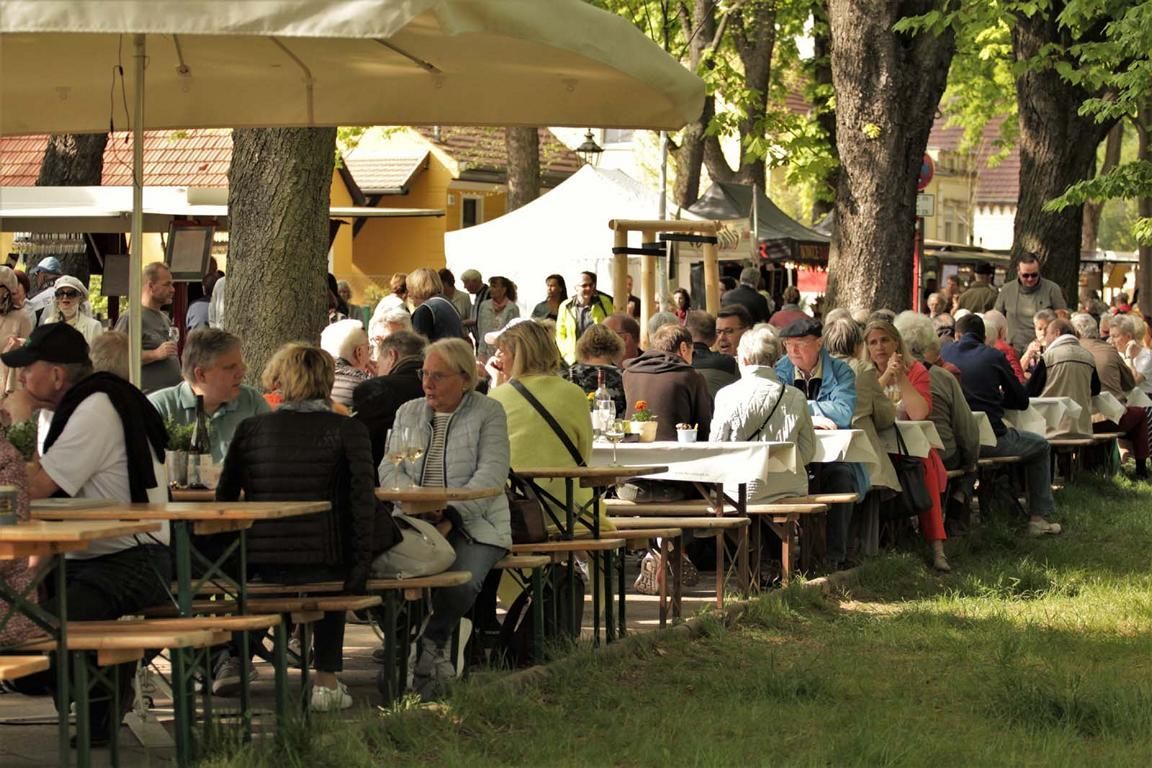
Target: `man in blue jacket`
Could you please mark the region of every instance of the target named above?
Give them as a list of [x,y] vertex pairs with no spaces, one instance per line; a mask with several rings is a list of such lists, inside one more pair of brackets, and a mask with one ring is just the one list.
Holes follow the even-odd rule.
[[[786,357],[777,361],[776,372],[781,382],[793,385],[806,395],[814,429],[851,429],[856,403],[855,375],[847,364],[830,356],[822,347],[822,325],[811,317],[793,321],[781,331]],[[861,493],[867,490],[867,480],[862,467],[846,462],[815,463],[808,465],[810,493]],[[847,558],[848,531],[853,507],[852,503],[831,504],[828,513],[826,561],[829,567],[835,569]]]
[[981,446],[981,457],[1020,456],[1027,480],[1030,535],[1060,534],[1060,524],[1048,522],[1047,517],[1054,509],[1051,484],[1050,447],[1044,436],[1028,432],[1020,432],[1002,422],[1005,409],[1024,410],[1029,407],[1028,394],[1016,378],[1003,353],[985,344],[985,329],[983,321],[978,315],[967,315],[956,322],[957,341],[941,350],[941,357],[961,370],[962,388],[971,410],[986,412],[997,439],[995,447]]

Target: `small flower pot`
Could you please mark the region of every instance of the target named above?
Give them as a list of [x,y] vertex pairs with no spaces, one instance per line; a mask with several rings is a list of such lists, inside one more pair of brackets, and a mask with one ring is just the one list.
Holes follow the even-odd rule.
[[693,443],[697,441],[697,429],[677,429],[677,438],[680,443]]
[[652,442],[656,440],[657,422],[653,421],[631,421],[631,432],[638,436],[638,442]]
[[166,467],[170,484],[179,487],[186,487],[188,482],[188,453],[185,451],[176,451],[168,450],[166,453]]

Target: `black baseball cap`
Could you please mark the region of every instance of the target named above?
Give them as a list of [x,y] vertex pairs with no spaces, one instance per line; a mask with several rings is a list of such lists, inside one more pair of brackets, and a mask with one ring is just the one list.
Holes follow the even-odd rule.
[[90,363],[88,344],[81,333],[66,323],[56,322],[38,327],[31,333],[22,347],[0,355],[0,360],[7,366],[13,368],[24,367],[39,361],[61,364],[73,364]]
[[975,274],[984,275],[994,275],[994,267],[988,262],[982,262],[978,262],[974,270]]
[[813,318],[801,318],[789,323],[779,334],[781,338],[798,338],[812,336],[818,338],[822,336],[822,324]]

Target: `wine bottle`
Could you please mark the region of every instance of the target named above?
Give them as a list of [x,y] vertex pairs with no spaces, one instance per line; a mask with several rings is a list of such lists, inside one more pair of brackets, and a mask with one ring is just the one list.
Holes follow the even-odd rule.
[[202,489],[206,487],[202,480],[200,470],[203,460],[211,461],[211,450],[207,415],[205,411],[203,396],[197,395],[196,415],[189,452],[188,484],[190,488]]
[[593,426],[594,436],[598,436],[607,431],[615,417],[615,402],[605,384],[605,371],[603,367],[597,369],[598,385],[594,395]]

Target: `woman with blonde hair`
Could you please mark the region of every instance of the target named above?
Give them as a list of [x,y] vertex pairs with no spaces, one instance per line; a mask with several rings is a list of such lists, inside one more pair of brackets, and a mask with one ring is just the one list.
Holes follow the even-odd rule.
[[413,307],[412,316],[413,329],[433,342],[445,338],[465,338],[461,318],[452,302],[442,296],[443,286],[437,271],[426,268],[420,268],[408,274],[407,279],[408,298]]
[[[294,342],[279,349],[264,371],[264,387],[278,391],[283,400],[275,412],[250,417],[239,424],[229,447],[216,493],[217,500],[236,501],[243,495],[247,501],[315,500],[331,502],[330,512],[256,523],[247,533],[248,563],[256,575],[269,582],[300,583],[331,580],[342,581],[346,592],[359,593],[364,591],[375,548],[391,546],[397,533],[386,518],[378,523],[374,493],[375,477],[368,429],[360,422],[333,412],[329,397],[336,373],[332,358],[320,348]],[[336,674],[342,671],[345,611],[326,613],[314,628],[314,682],[310,704],[312,711],[338,711],[352,706],[352,698]]]
[[[865,355],[879,373],[880,383],[891,400],[896,403],[899,415],[911,420],[929,420],[932,412],[931,378],[923,364],[908,355],[901,335],[892,323],[883,319],[876,319],[868,323],[864,331]],[[951,571],[942,543],[946,540],[941,502],[947,480],[945,467],[935,449],[930,449],[928,456],[923,459],[925,482],[931,501],[930,509],[919,513],[920,533],[930,545],[933,555],[933,567],[942,571]]]

